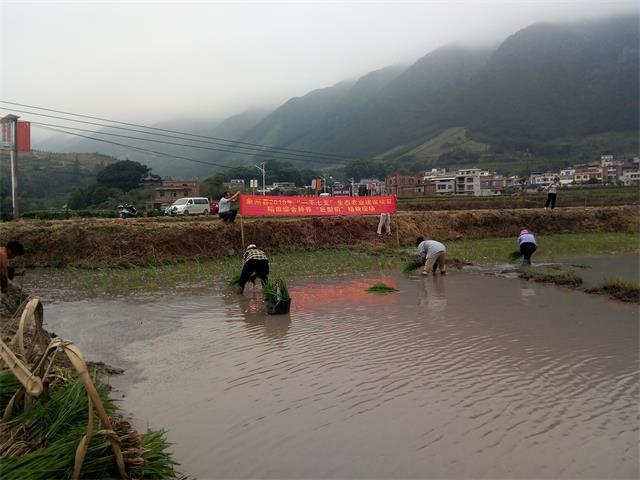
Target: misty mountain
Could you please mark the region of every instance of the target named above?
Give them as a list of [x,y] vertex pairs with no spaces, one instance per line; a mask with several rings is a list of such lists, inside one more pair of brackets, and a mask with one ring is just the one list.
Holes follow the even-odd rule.
[[[604,20],[571,24],[537,24],[513,34],[492,53],[448,45],[426,55],[402,72],[385,71],[373,72],[351,86],[345,84],[319,91],[295,100],[294,109],[290,102],[278,109],[249,132],[245,138],[252,142],[352,156],[373,156],[394,149],[397,156],[453,127],[465,127],[472,138],[502,151],[537,151],[554,154],[571,152],[571,143],[582,137],[605,132],[638,132],[638,16],[628,16]],[[373,78],[376,87],[368,90],[361,87]],[[555,141],[562,144],[556,150],[551,146]],[[332,93],[320,98],[318,92]]]
[[[311,91],[304,96],[290,99],[272,112],[251,110],[222,121],[182,121],[171,123],[171,129],[215,137],[277,147],[320,152],[353,158],[378,156],[387,159],[437,158],[444,152],[452,152],[463,162],[466,149],[475,148],[484,158],[502,154],[502,163],[523,152],[533,152],[547,158],[565,159],[579,156],[591,159],[605,148],[638,155],[638,80],[638,14],[602,20],[567,24],[536,24],[515,33],[492,51],[474,49],[451,45],[430,52],[408,67],[393,66],[371,72],[358,79]],[[117,141],[194,159],[204,163],[150,156],[119,147],[83,140],[67,147],[65,151],[96,151],[145,163],[158,174],[184,178],[206,178],[220,167],[206,164],[231,165],[258,163],[265,158],[239,154],[121,139]],[[327,165],[330,161],[314,158],[292,158],[275,154],[270,158],[292,161],[297,167]],[[199,143],[203,146],[224,150],[235,148]]]
[[502,144],[509,147],[535,149],[537,144],[554,138],[587,135],[611,131],[638,131],[638,50],[639,40],[637,15],[569,25],[537,24],[512,35],[499,47],[485,67],[474,79],[464,93],[450,106],[448,122],[468,126],[471,133],[493,144]]

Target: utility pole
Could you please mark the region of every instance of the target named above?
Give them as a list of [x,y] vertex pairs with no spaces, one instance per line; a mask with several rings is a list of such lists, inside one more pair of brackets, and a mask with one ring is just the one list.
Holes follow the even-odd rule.
[[349,180],[351,180],[351,196],[355,196],[355,190],[354,192],[355,186],[355,181],[353,177]]
[[18,134],[17,121],[19,117],[10,113],[1,119],[3,132],[3,140],[5,141],[11,139],[12,143],[9,145],[10,151],[11,181],[12,179],[12,204],[13,210],[12,215],[14,219],[19,218],[20,214],[18,199],[19,190],[18,177]]
[[266,195],[266,185],[265,181],[266,173],[265,166],[266,162],[263,162],[259,165],[261,166],[255,165],[254,166],[262,172],[263,182],[262,180],[263,188],[263,195]]

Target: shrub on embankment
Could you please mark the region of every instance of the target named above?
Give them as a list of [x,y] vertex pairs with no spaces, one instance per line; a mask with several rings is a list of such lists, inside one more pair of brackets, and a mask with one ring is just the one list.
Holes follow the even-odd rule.
[[[271,251],[294,249],[298,250],[352,246],[368,246],[399,242],[403,246],[414,246],[415,238],[420,235],[444,241],[468,238],[515,237],[523,226],[538,234],[548,234],[603,231],[638,232],[640,228],[640,210],[635,206],[556,209],[552,211],[543,209],[402,212],[392,217],[392,236],[376,236],[377,216],[303,218],[299,219],[244,219],[244,244],[255,243],[261,248]],[[0,242],[15,239],[21,241],[27,250],[24,260],[27,266],[66,266],[91,267],[129,265],[140,265],[226,256],[239,253],[242,249],[242,233],[239,219],[234,225],[212,218],[177,219],[173,218],[112,220],[103,219],[55,221],[19,221],[0,225]]]

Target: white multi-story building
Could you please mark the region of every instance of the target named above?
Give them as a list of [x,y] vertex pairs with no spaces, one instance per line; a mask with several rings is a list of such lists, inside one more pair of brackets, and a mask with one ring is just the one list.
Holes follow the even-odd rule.
[[463,195],[471,195],[478,196],[481,194],[480,181],[480,169],[469,169],[467,170],[459,170],[456,176],[455,189],[456,194]]
[[530,185],[535,186],[539,186],[541,187],[549,185],[553,180],[555,176],[560,176],[556,173],[550,172],[539,173],[541,172],[531,173],[529,181]]
[[456,179],[456,175],[444,175],[442,176],[432,177],[429,181],[435,185],[435,194],[455,194]]
[[640,186],[640,170],[636,171],[625,171],[620,178],[621,183],[626,186]]
[[575,168],[568,168],[560,170],[559,175],[558,175],[560,179],[561,185],[569,185],[574,183],[575,179],[575,172],[576,172]]

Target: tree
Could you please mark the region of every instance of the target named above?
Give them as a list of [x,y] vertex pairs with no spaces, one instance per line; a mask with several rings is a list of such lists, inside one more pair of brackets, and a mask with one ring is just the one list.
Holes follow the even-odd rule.
[[138,187],[141,179],[147,175],[150,170],[148,167],[137,162],[127,160],[117,162],[106,167],[97,175],[96,179],[98,185],[108,188],[117,188],[126,192]]

